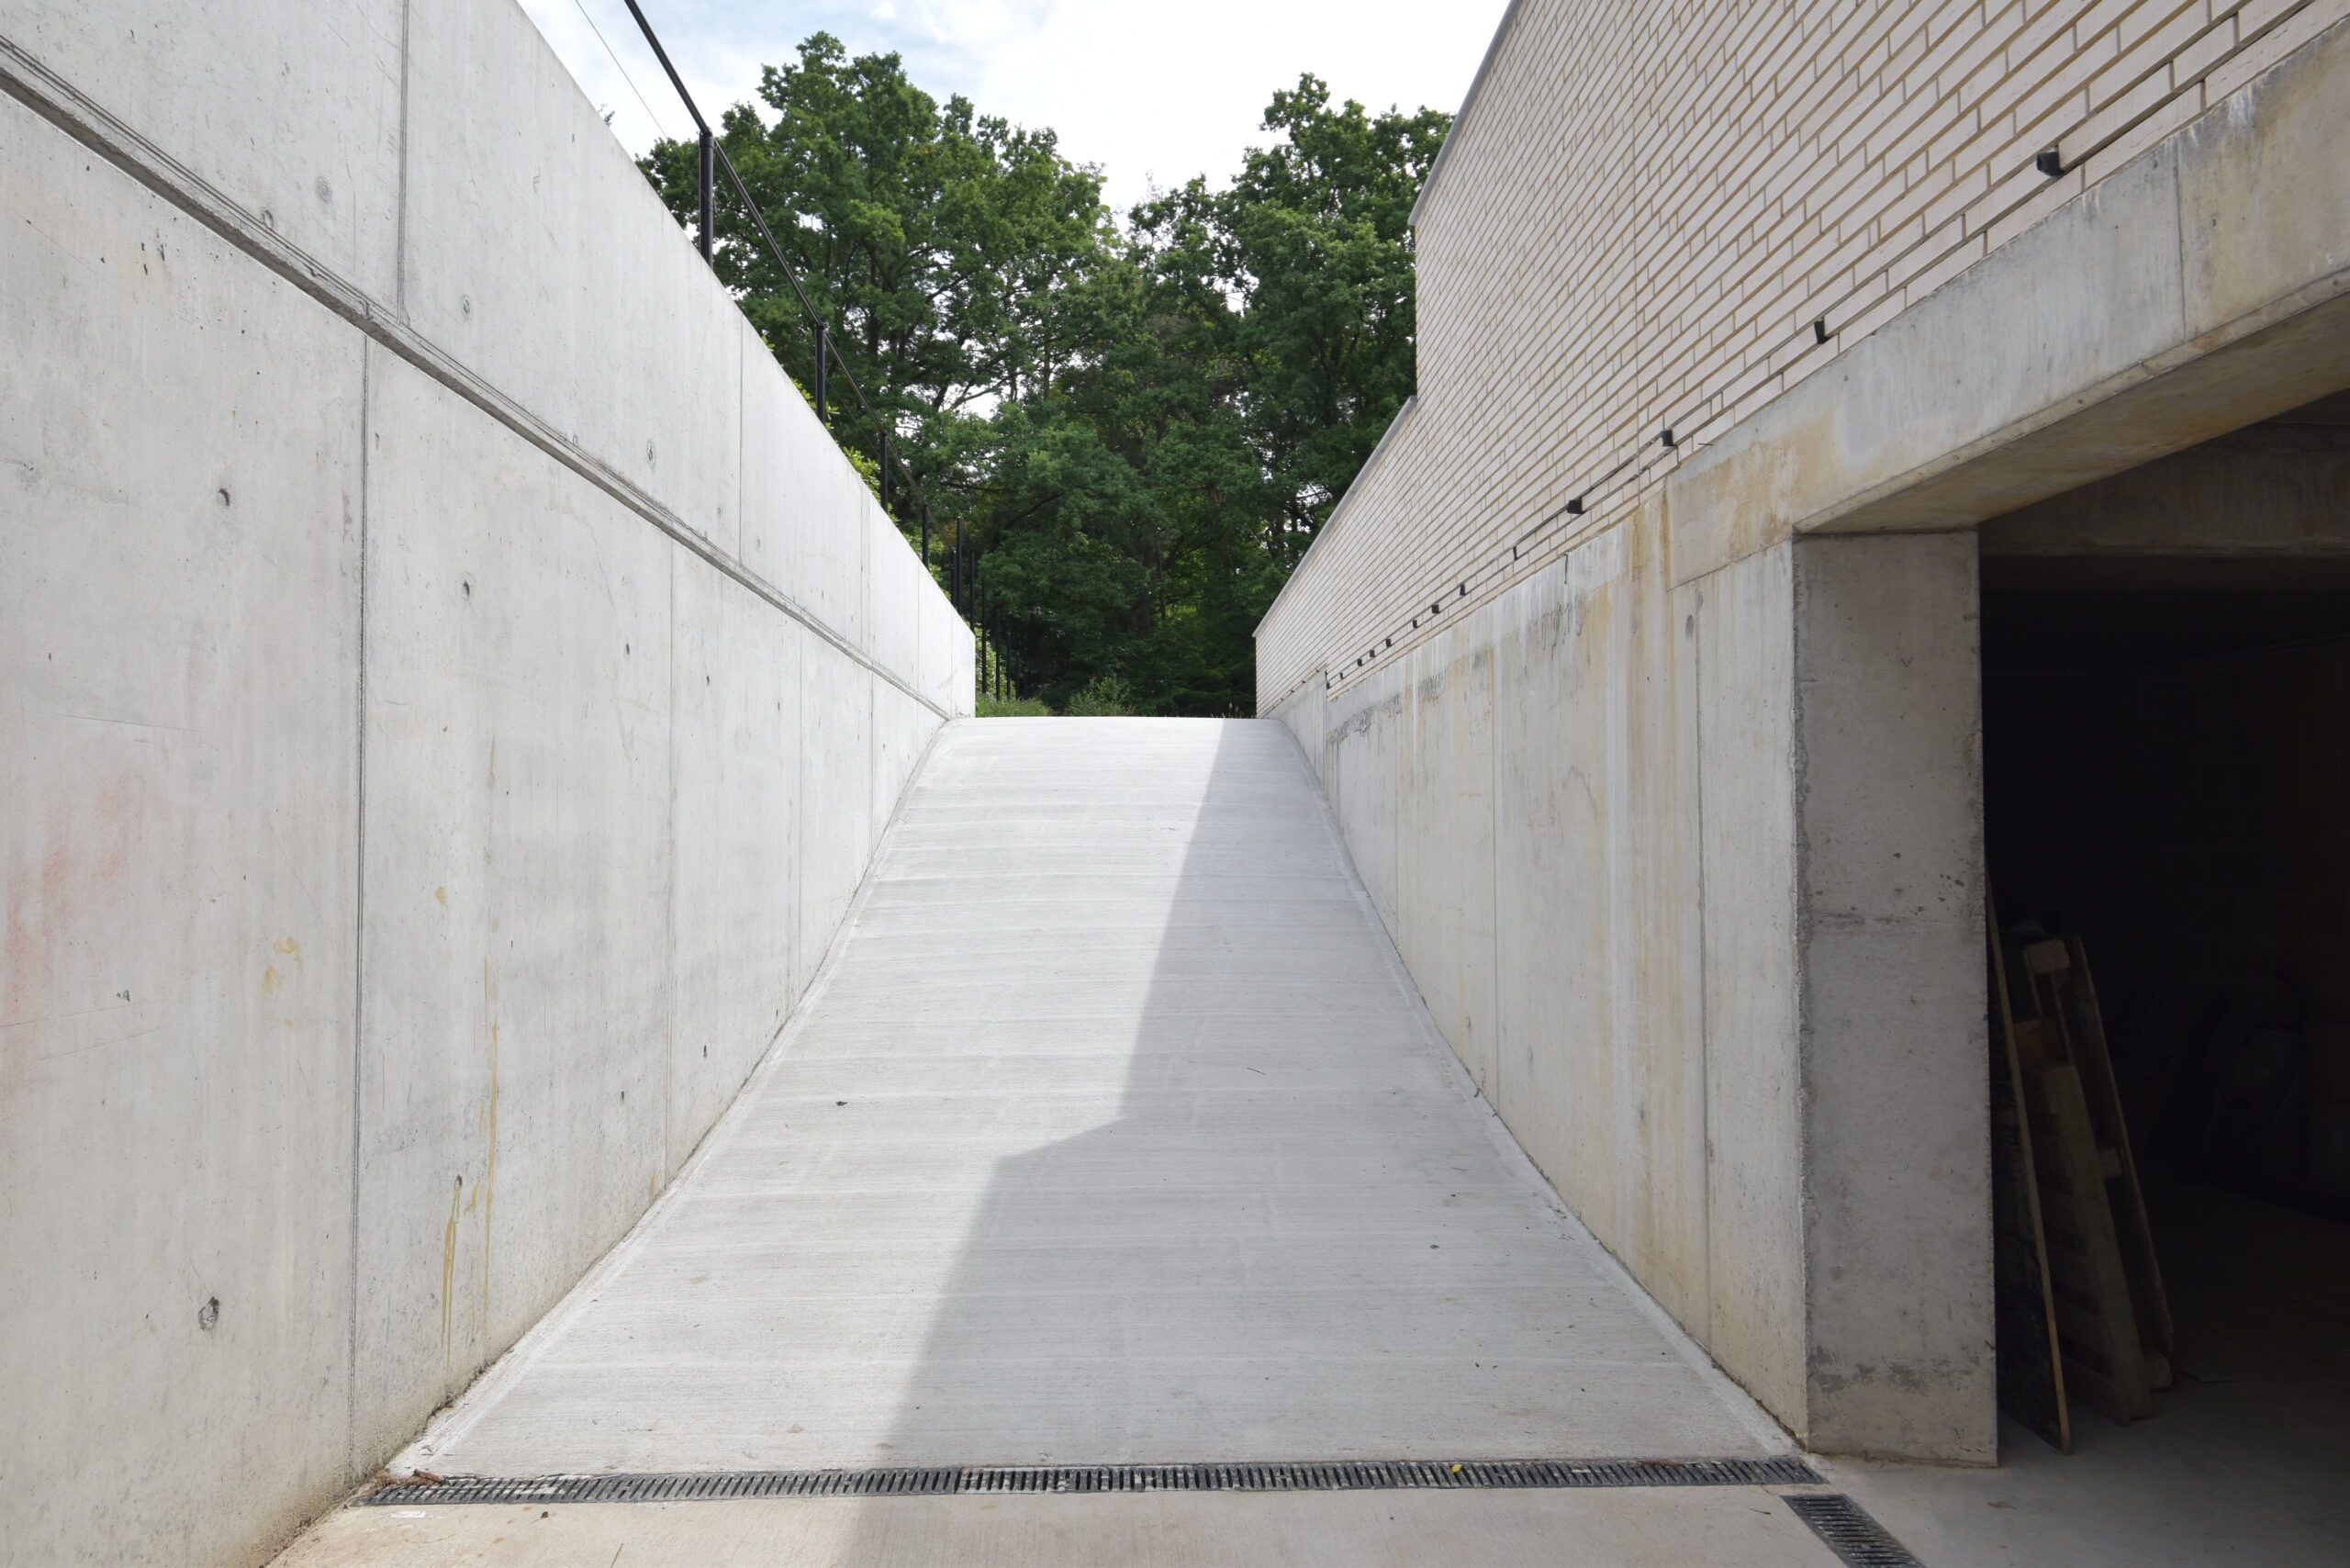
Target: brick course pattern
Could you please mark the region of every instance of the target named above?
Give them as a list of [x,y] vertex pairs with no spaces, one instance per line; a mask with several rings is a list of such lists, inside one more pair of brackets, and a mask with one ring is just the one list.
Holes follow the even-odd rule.
[[1257,631],[1259,712],[1312,683],[1336,689],[1610,525],[1672,465],[2345,16],[2349,0],[1516,0],[1417,207],[1419,389]]

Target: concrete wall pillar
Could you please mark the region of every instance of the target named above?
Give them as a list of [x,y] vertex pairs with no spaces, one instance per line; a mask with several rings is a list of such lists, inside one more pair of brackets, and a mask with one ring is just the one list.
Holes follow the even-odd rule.
[[1817,1450],[1995,1462],[1997,1455],[1989,1206],[1976,546],[1973,532],[1805,538],[1795,544],[1795,799],[1804,1312],[1804,1439]]

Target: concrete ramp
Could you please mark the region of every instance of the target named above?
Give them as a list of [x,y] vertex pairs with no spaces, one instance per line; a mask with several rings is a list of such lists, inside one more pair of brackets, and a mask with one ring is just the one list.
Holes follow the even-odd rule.
[[[913,786],[809,1002],[669,1193],[568,1300],[432,1427],[399,1464],[457,1477],[1201,1462],[1769,1459],[1788,1446],[1561,1210],[1438,1038],[1356,879],[1304,761],[1283,728],[1267,722],[989,720],[950,725]],[[1751,1490],[1610,1503],[1696,1522],[1735,1511],[1754,1550],[1713,1561],[1828,1562],[1785,1510]],[[326,1529],[438,1531],[507,1508],[360,1507]],[[1234,1498],[1158,1498],[1197,1512]],[[831,1539],[804,1549],[829,1562],[845,1550]]]

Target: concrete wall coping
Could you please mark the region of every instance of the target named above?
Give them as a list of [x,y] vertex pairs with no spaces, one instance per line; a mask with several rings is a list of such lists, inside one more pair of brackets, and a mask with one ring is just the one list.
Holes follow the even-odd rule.
[[1519,16],[1525,0],[1510,0],[1458,110],[1453,117],[1448,135],[1429,170],[1407,218],[1408,226],[1418,229],[1424,209],[1435,190],[1455,137],[1465,123],[1479,95]]
[[1348,513],[1348,502],[1363,488],[1418,407],[1417,394],[1407,397],[1366,460],[1297,564],[1252,633],[1253,639],[1298,579],[1325,540],[1335,532]]

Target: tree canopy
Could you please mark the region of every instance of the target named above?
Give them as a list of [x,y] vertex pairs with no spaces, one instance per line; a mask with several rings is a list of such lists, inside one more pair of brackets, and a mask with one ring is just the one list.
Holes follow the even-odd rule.
[[[1262,128],[1278,134],[1222,186],[1199,177],[1141,203],[1120,223],[1102,203],[1100,171],[1067,159],[1051,129],[1022,128],[915,87],[894,53],[856,56],[821,32],[761,77],[766,116],[740,104],[722,116],[722,142],[878,418],[836,416],[834,432],[854,452],[876,455],[882,427],[935,504],[934,571],[957,536],[976,551],[982,590],[1025,690],[1055,706],[1225,715],[1253,708],[1253,627],[1412,387],[1414,314],[1408,210],[1449,124],[1441,112],[1369,112],[1309,75],[1273,95]],[[799,302],[724,190],[720,193],[715,265],[789,372],[811,386],[812,355]],[[681,222],[698,213],[698,154],[693,143],[660,142],[643,162]]]

